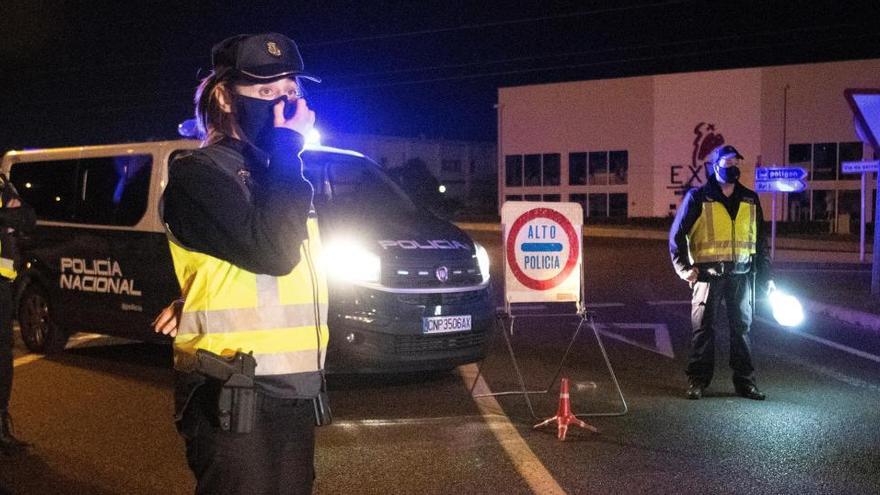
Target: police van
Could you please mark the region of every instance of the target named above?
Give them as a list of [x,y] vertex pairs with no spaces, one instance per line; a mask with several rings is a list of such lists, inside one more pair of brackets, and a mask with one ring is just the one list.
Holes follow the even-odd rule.
[[[484,358],[493,320],[488,254],[460,229],[414,203],[377,163],[354,151],[312,145],[303,150],[304,171],[315,189],[314,197],[330,282],[328,370],[334,371],[407,371],[445,369]],[[16,284],[17,316],[24,342],[31,351],[48,354],[62,350],[71,334],[83,331],[149,341],[169,341],[151,330],[151,320],[180,293],[157,205],[167,178],[167,166],[177,154],[199,146],[195,140],[170,141],[6,152],[1,168],[38,216],[37,228],[19,238],[23,261]]]

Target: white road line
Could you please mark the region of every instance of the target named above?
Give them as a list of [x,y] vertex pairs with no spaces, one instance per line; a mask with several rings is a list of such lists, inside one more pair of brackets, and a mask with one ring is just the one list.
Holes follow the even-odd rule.
[[[597,323],[596,326],[599,330],[601,334],[613,339],[623,342],[630,345],[674,359],[675,357],[667,325],[663,323]],[[653,331],[655,344],[654,348],[645,345],[617,333],[610,331],[615,329],[629,330],[640,329],[649,329]]]
[[802,338],[813,341],[826,346],[849,353],[856,356],[876,362],[880,364],[880,356],[872,354],[841,344],[819,337],[809,334],[790,330],[784,327],[778,325],[772,321],[760,316],[756,316],[756,319],[764,323],[775,327],[780,330],[782,330]]
[[[482,397],[475,402],[490,429],[513,463],[516,469],[535,494],[562,494],[566,493],[547,470],[527,444],[507,417],[502,415],[502,420],[498,420],[499,416],[498,411],[503,409],[494,397]],[[478,372],[476,365],[470,364],[458,367],[458,372],[468,388],[473,384]],[[479,394],[491,393],[490,389],[480,375],[474,388],[474,393]]]
[[605,303],[586,303],[584,306],[587,308],[599,308],[620,307],[624,307],[625,305],[624,303],[610,302]]
[[13,367],[17,367],[23,365],[42,359],[45,356],[41,354],[28,354],[14,359],[13,363]]

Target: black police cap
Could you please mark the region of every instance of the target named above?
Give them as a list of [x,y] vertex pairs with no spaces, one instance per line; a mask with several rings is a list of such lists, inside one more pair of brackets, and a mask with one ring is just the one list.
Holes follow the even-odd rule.
[[304,66],[302,58],[294,41],[284,35],[276,33],[266,33],[254,35],[247,34],[230,37],[216,44],[212,49],[212,65],[215,72],[230,70],[244,78],[260,81],[269,81],[283,77],[294,76],[320,82],[320,78],[304,72]]
[[722,158],[726,158],[732,156],[739,159],[744,159],[744,157],[738,152],[734,146],[730,145],[723,145],[714,149],[710,155],[710,162],[714,164],[718,162]]

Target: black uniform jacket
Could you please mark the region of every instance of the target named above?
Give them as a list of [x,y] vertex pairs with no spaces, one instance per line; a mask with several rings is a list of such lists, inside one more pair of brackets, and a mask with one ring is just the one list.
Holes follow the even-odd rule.
[[164,220],[175,238],[188,249],[210,255],[252,272],[279,276],[289,273],[298,262],[300,242],[307,237],[306,223],[312,202],[312,187],[302,176],[302,163],[299,156],[303,146],[303,136],[289,129],[274,128],[271,154],[238,140],[228,138],[212,146],[222,148],[210,156],[242,165],[239,170],[224,174],[204,150],[194,150],[175,159],[169,167],[169,181],[163,197]]
[[770,266],[769,247],[766,234],[766,227],[758,195],[737,181],[730,197],[724,195],[714,176],[710,176],[706,184],[701,187],[688,191],[677,213],[669,235],[669,249],[674,269],[680,275],[692,267],[689,255],[688,236],[694,224],[702,212],[703,203],[708,199],[717,201],[724,206],[731,218],[735,218],[737,212],[744,198],[750,198],[756,206],[756,251],[751,264],[731,263],[713,263],[698,266],[701,273],[716,272],[746,273],[755,269],[758,286],[763,287],[770,278]]

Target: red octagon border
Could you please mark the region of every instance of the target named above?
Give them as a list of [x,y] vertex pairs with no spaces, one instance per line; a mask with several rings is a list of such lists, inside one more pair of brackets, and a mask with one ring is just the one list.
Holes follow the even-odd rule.
[[[571,273],[577,264],[580,254],[579,237],[571,224],[565,216],[554,210],[546,208],[536,208],[523,213],[512,225],[508,236],[506,248],[507,261],[516,279],[526,287],[536,290],[547,290],[555,287],[565,280]],[[548,218],[561,226],[569,239],[569,258],[560,273],[550,279],[542,280],[534,279],[525,274],[516,261],[515,252],[515,242],[520,229],[528,222],[537,218]]]

